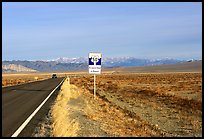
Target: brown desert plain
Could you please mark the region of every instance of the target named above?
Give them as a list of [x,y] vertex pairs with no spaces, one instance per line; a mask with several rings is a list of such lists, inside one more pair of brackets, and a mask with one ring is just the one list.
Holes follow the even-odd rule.
[[[196,61],[194,62],[188,62],[169,65],[165,65],[141,67],[117,68],[102,69],[102,74],[96,76],[96,99],[93,98],[93,75],[88,74],[87,71],[71,72],[54,72],[60,77],[64,76],[68,77],[66,81],[61,87],[67,86],[69,89],[69,96],[59,94],[58,97],[51,107],[49,114],[50,125],[46,125],[42,122],[32,136],[117,136],[122,136],[165,137],[182,137],[186,136],[191,137],[202,137],[202,61]],[[2,74],[2,87],[51,78],[52,73],[19,73],[17,74]],[[57,112],[56,110],[58,101],[62,100],[62,96],[67,97],[65,104],[64,107],[69,107],[67,110],[66,116],[60,119],[69,121],[74,124],[67,126],[69,134],[60,133],[56,131],[63,128],[64,124],[60,126],[56,127],[55,121]],[[49,131],[45,128],[49,127]],[[67,123],[62,121],[61,121],[61,123]]]

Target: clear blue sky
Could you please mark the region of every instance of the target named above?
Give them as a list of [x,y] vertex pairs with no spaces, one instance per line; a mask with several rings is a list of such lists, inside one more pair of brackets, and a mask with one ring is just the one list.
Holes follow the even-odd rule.
[[151,3],[149,2],[144,3],[138,2],[114,2],[110,3],[100,2],[87,2],[83,3],[67,2],[52,3],[44,2],[2,2],[2,40],[2,60],[45,60],[54,59],[60,57],[87,57],[89,52],[102,52],[103,57],[117,57],[130,56],[138,58],[165,58],[165,57],[182,59],[195,58],[202,58],[202,2],[162,3],[155,2]]

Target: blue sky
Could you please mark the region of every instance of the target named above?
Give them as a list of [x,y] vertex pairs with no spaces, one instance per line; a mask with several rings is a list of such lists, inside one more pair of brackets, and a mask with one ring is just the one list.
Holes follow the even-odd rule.
[[139,58],[163,58],[167,57],[171,58],[184,59],[195,58],[202,59],[202,2],[173,3],[145,2],[147,3],[135,2],[111,2],[113,3],[107,2],[61,2],[57,3],[39,2],[2,2],[2,60],[46,60],[55,59],[61,57],[87,57],[89,52],[101,52],[104,57],[120,57],[129,56]]

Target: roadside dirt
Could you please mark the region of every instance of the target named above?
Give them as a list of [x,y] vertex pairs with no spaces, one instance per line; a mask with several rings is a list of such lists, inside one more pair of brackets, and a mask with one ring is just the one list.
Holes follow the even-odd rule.
[[90,137],[100,137],[123,136],[157,136],[162,133],[153,131],[152,131],[151,127],[145,122],[141,121],[136,118],[133,118],[123,111],[119,107],[115,107],[115,106],[99,97],[93,98],[93,96],[88,90],[76,87],[75,85],[69,84],[68,78],[64,83],[58,96],[55,104],[52,108],[52,118],[53,116],[52,130],[53,136],[60,136],[62,137],[67,136]]
[[52,107],[46,120],[40,124],[36,129],[35,134],[32,136],[39,137],[99,137],[109,137],[132,136],[162,136],[160,132],[153,130],[151,126],[147,122],[141,121],[138,117],[134,118],[129,114],[125,111],[109,102],[104,100],[97,96],[94,100],[92,93],[85,89],[79,88],[72,84],[69,84],[69,80],[65,80],[58,95],[55,103]]
[[96,97],[94,100],[93,91],[93,76],[77,76],[71,77],[64,82],[55,103],[52,107],[50,113],[49,122],[46,123],[50,125],[46,127],[45,121],[41,126],[38,135],[43,136],[60,137],[68,136],[79,137],[136,137],[140,136],[145,137],[202,137],[202,73],[173,73],[169,74],[137,74],[131,75],[127,74],[123,75],[105,75],[97,77],[97,92]]
[[13,74],[15,75],[8,75],[10,74],[6,75],[2,74],[2,87],[12,86],[14,85],[18,85],[31,82],[38,81],[50,78],[50,76],[40,75],[30,75],[28,74],[29,75],[24,75],[18,74],[20,75],[16,74],[18,75]]
[[92,120],[87,117],[88,104],[87,101],[82,93],[76,86],[72,85],[69,84],[69,80],[67,78],[61,87],[61,91],[58,96],[56,102],[53,107],[52,110],[53,124],[52,122],[53,136],[56,137],[77,136],[107,136],[107,135],[104,131],[100,129],[100,127],[97,122],[96,122]]
[[[202,92],[201,88],[202,84],[202,73],[172,73],[170,74],[147,74],[125,75],[111,75],[99,76],[97,82],[97,95],[103,99],[116,107],[118,107],[130,115],[134,118],[138,117],[142,121],[147,122],[154,132],[160,132],[160,136],[189,137],[196,136],[202,137]],[[83,78],[75,78],[71,81],[79,87],[87,88],[89,92],[93,92],[93,81],[92,77],[88,76],[84,76]],[[141,135],[146,137],[146,134]]]

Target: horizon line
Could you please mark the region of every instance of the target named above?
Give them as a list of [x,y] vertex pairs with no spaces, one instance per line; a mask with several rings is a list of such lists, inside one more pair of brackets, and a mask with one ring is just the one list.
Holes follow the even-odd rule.
[[[186,57],[180,58],[173,58],[169,57],[155,58],[139,58],[132,56],[123,56],[119,57],[119,56],[117,57],[102,57],[102,59],[113,58],[128,58],[143,59],[149,60],[156,59],[167,59],[182,60],[202,60],[202,56],[201,58],[190,57],[192,58],[184,58]],[[54,61],[61,58],[74,59],[85,58],[87,57],[60,57],[58,58],[46,60],[40,59],[32,60],[34,59],[30,60],[32,59],[17,59],[7,60],[3,59],[5,60],[2,59],[2,61]],[[87,58],[88,60],[88,57]]]

